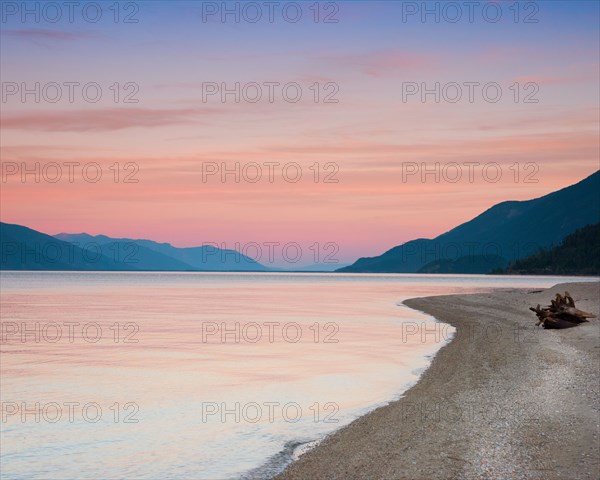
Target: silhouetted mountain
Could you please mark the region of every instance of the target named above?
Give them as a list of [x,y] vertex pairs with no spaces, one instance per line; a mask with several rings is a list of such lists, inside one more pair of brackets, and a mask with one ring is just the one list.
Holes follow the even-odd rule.
[[1,254],[0,269],[7,270],[136,270],[135,265],[127,265],[120,261],[115,261],[111,256],[109,251],[96,248],[90,245],[82,248],[20,225],[10,224],[0,222],[0,250]]
[[134,241],[127,239],[114,239],[103,235],[93,236],[86,234],[58,234],[55,238],[68,242],[86,250],[98,248],[110,256],[116,261],[137,270],[174,271],[180,271],[193,270],[193,267],[185,263],[145,247]]
[[0,222],[0,240],[1,252],[0,270],[56,270],[123,271],[267,271],[268,269],[250,258],[232,250],[222,250],[212,246],[179,249],[167,244],[161,244],[148,240],[116,239],[102,235],[94,236],[86,234],[60,234],[54,237],[23,226]]
[[578,230],[564,239],[559,246],[541,251],[536,254],[515,261],[504,271],[493,273],[552,275],[600,275],[600,223],[593,225],[589,225]]
[[137,269],[150,270],[159,270],[182,271],[188,270],[201,271],[268,271],[269,269],[256,261],[234,250],[220,249],[214,246],[209,245],[185,248],[178,248],[166,243],[160,243],[149,240],[139,239],[113,238],[102,235],[93,236],[86,234],[72,234],[60,233],[56,238],[73,243],[82,244],[95,243],[109,246],[109,248],[116,249],[131,260],[136,260]]
[[[454,269],[467,264],[465,257],[479,258],[471,264],[478,268],[469,269],[469,273],[486,273],[498,268],[499,257],[508,262],[556,245],[565,237],[579,228],[600,222],[600,172],[596,172],[579,183],[533,200],[503,202],[494,206],[475,218],[433,239],[418,239],[393,248],[380,256],[360,259],[350,266],[336,270],[340,272],[414,273],[431,264],[428,268],[439,269],[449,268]],[[443,260],[459,262],[452,265],[447,262],[437,263]]]

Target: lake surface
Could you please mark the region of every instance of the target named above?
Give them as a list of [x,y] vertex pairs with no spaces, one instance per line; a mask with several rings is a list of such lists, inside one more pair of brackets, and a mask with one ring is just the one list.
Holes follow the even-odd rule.
[[317,440],[371,410],[400,396],[428,365],[433,354],[455,334],[452,328],[399,304],[405,299],[422,296],[488,291],[498,288],[541,288],[583,278],[434,275],[379,275],[329,274],[1,272],[1,283],[1,460],[3,477],[14,479],[192,479],[269,478],[291,461],[299,446]]

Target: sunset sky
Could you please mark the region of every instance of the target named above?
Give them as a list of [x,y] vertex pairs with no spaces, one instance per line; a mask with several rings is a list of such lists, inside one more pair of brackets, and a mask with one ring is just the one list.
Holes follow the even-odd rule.
[[[49,7],[37,18],[6,10],[6,3],[44,7],[44,2],[3,2],[1,31],[2,108],[1,156],[2,160],[1,219],[52,234],[67,232],[153,239],[184,247],[219,242],[230,248],[250,242],[338,243],[340,262],[348,263],[360,256],[373,256],[412,238],[436,236],[503,200],[527,200],[575,183],[599,169],[599,59],[598,1],[561,1],[522,2],[517,23],[514,2],[481,2],[489,16],[502,13],[496,24],[484,18],[481,6],[474,9],[474,21],[470,24],[466,7],[456,24],[447,20],[456,13],[448,6],[437,24],[434,16],[408,15],[407,4],[422,6],[420,2],[321,2],[317,23],[310,2],[300,2],[302,18],[293,24],[277,7],[271,24],[266,6],[258,22],[207,14],[222,2],[122,2],[117,23],[109,1],[96,24],[85,20],[80,6],[75,8],[72,24],[65,7],[61,20],[51,23],[56,11]],[[418,94],[402,98],[408,83],[432,87],[454,82],[463,88],[463,98],[455,103]],[[255,102],[207,94],[208,85],[225,83],[232,89],[236,83],[261,85],[263,98]],[[263,175],[254,183],[228,175],[225,182],[207,169],[224,164],[233,171],[237,162],[250,178],[257,174],[252,162],[261,165]],[[274,102],[269,102],[267,82],[298,83],[303,97],[297,102],[286,101],[280,87],[274,86]],[[485,99],[481,87],[474,87],[474,102],[469,101],[465,82],[496,83],[503,91],[497,103]],[[97,83],[103,97],[94,103],[75,85],[73,103],[64,82]],[[84,180],[81,166],[99,164],[103,176],[96,184]],[[23,163],[32,170],[36,161],[46,173],[37,184],[33,174],[21,178]],[[438,183],[432,173],[423,179],[417,171],[421,164],[442,169]],[[299,164],[303,177],[295,183],[285,181],[281,167],[292,165],[287,173],[293,175]],[[21,97],[22,86],[32,89],[40,82],[39,103],[33,94]],[[496,172],[499,164],[502,177],[496,184],[484,178]],[[50,162],[62,165],[62,178],[52,184],[56,171]],[[71,183],[65,162],[78,162]],[[468,162],[476,162],[473,183],[468,180]],[[52,103],[56,93],[52,81],[62,87],[62,99]],[[268,162],[278,163],[269,182]],[[452,183],[457,169],[458,163],[464,177]],[[247,87],[246,97],[255,97],[256,89]],[[445,97],[454,97],[456,90],[448,86]],[[128,172],[137,183],[124,182]],[[138,103],[123,102],[128,94]],[[128,15],[138,23],[123,23]],[[328,93],[337,103],[325,103]]]

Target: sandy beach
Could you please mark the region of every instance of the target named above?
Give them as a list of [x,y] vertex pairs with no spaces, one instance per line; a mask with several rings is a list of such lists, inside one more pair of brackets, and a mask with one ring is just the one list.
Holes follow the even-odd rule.
[[424,312],[457,328],[457,334],[453,341],[441,349],[424,375],[401,399],[374,411],[329,436],[315,448],[303,455],[276,479],[408,479],[412,480],[457,479],[600,479],[600,327],[598,318],[575,328],[562,330],[544,330],[535,326],[536,317],[527,307],[548,303],[555,293],[569,290],[579,308],[598,315],[600,308],[600,282],[560,284],[546,290],[515,290],[481,294],[431,297],[406,300],[405,305]]

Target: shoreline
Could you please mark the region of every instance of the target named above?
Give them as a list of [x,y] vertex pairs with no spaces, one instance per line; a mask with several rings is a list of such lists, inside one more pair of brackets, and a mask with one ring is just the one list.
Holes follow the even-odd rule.
[[597,367],[600,360],[600,331],[598,318],[574,328],[562,330],[544,330],[535,326],[536,318],[527,307],[547,303],[556,292],[570,291],[580,309],[599,314],[600,282],[560,284],[542,290],[520,289],[495,291],[491,293],[427,297],[405,300],[404,304],[457,328],[455,338],[439,350],[417,383],[399,399],[373,411],[326,437],[314,448],[305,453],[276,478],[283,480],[310,478],[315,479],[476,479],[597,479],[600,466],[599,451],[600,374]]

